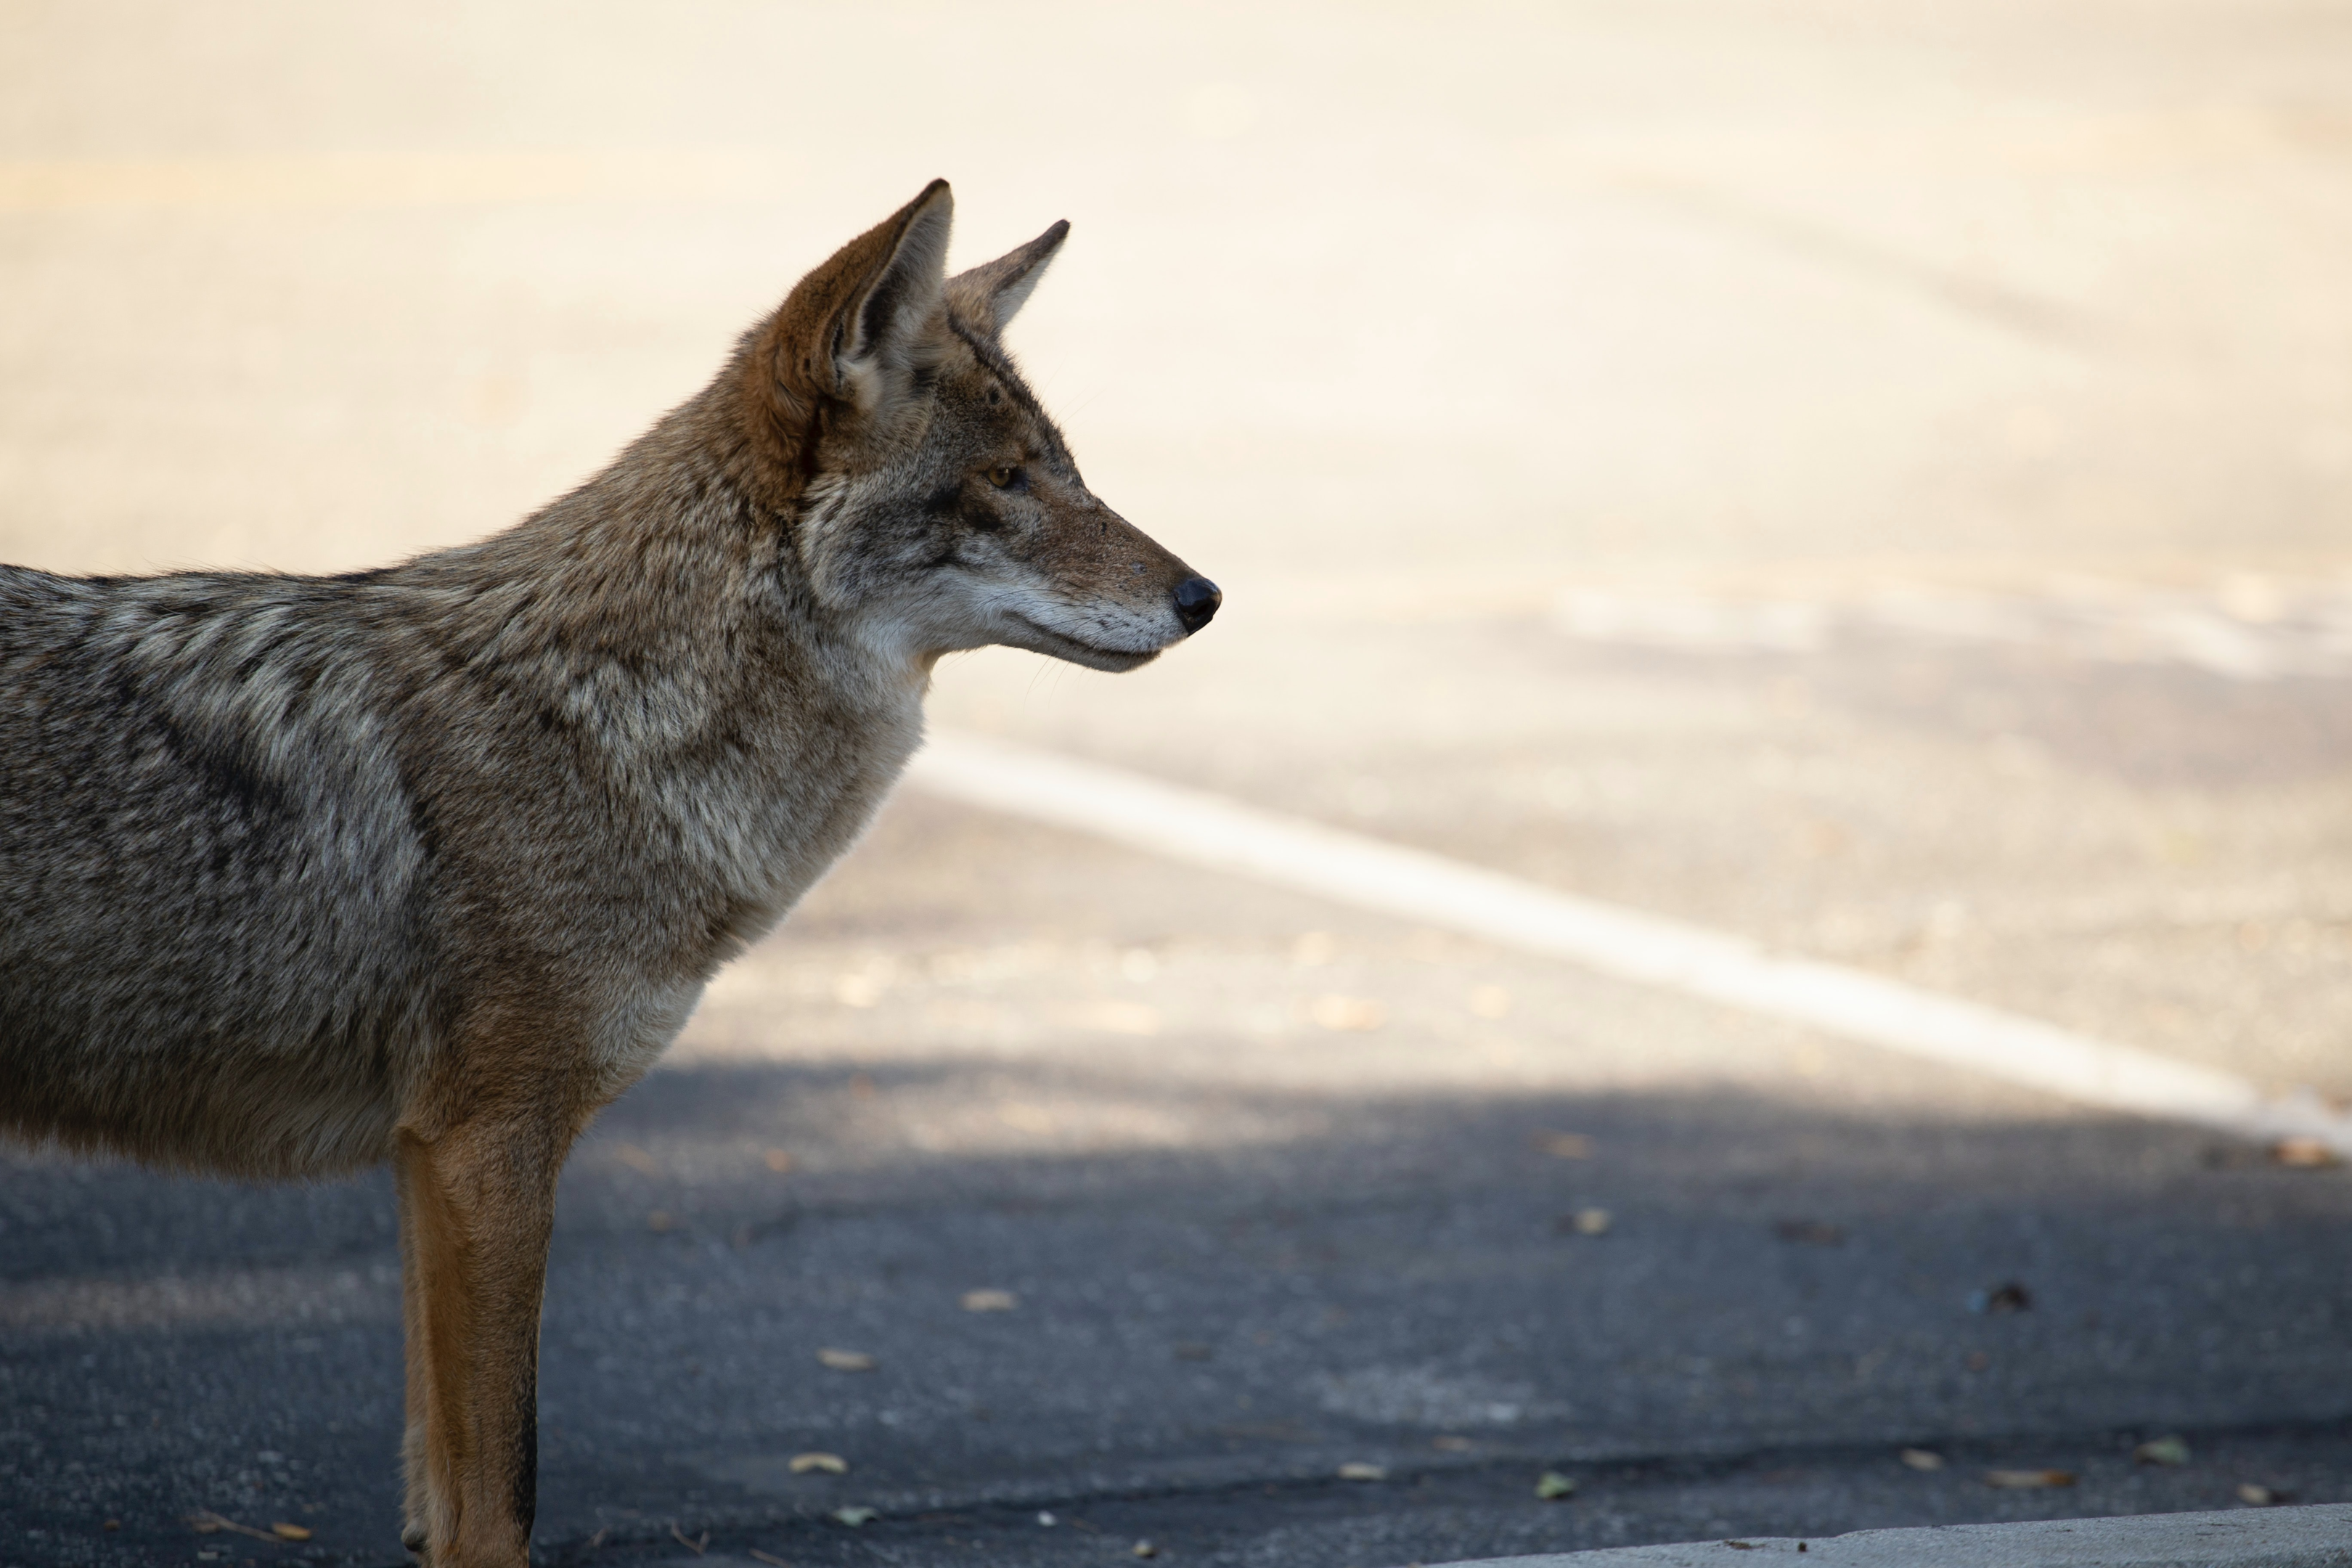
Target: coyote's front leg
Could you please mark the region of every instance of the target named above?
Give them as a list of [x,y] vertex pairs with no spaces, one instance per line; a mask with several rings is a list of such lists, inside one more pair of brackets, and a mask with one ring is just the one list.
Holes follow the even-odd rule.
[[539,1111],[510,1116],[481,1113],[428,1136],[403,1129],[394,1162],[401,1213],[407,1393],[405,1544],[433,1568],[525,1568],[536,1505],[536,1366],[542,1292],[557,1175],[573,1130]]

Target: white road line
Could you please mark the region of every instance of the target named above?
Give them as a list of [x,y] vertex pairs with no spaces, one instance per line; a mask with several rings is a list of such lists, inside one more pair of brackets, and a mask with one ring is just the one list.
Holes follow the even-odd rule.
[[936,731],[908,769],[908,782],[931,794],[1109,839],[1133,847],[1571,961],[1611,975],[1675,990],[2100,1107],[2204,1125],[2258,1141],[2308,1135],[2352,1157],[2352,1121],[2307,1093],[2276,1100],[2240,1077],[2071,1032],[2044,1023],[1830,963],[1769,955],[1751,941],[1548,889],[1501,874],[1089,762],[971,734]]

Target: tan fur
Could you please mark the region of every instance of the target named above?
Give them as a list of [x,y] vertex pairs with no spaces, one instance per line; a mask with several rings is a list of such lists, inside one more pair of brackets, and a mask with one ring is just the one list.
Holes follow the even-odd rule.
[[719,964],[775,922],[863,828],[920,737],[922,693],[941,654],[1001,642],[1107,669],[1133,668],[1209,619],[1216,590],[1100,503],[997,340],[1066,229],[951,280],[943,274],[951,199],[940,182],[806,277],[712,382],[585,485],[502,535],[381,571],[325,579],[214,574],[83,581],[0,566],[0,1131],[187,1168],[301,1176],[391,1161],[400,1198],[408,1415],[406,1542],[436,1568],[513,1568],[526,1561],[534,1489],[537,1324],[557,1173],[587,1121],[651,1066]]

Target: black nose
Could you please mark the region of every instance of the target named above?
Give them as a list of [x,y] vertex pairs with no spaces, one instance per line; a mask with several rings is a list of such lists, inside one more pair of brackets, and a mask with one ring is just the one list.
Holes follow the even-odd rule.
[[1185,580],[1177,586],[1174,595],[1174,602],[1178,617],[1188,634],[1198,631],[1213,618],[1222,603],[1222,594],[1215,584],[1203,577],[1195,575]]

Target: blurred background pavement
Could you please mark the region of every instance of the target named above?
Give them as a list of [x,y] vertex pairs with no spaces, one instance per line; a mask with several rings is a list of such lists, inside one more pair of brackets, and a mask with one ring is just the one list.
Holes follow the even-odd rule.
[[[1068,217],[1074,237],[1012,336],[1098,493],[1225,588],[1217,624],[1147,670],[1115,679],[995,649],[943,668],[934,718],[1192,784],[2343,1101],[2352,1077],[2352,5],[2262,0],[1182,6],[50,5],[0,5],[0,559],[64,572],[356,568],[498,529],[578,480],[712,374],[736,334],[838,244],[945,174],[970,264]],[[670,1060],[599,1124],[567,1177],[547,1315],[541,1547],[551,1563],[763,1552],[794,1563],[1175,1560],[1338,1568],[1625,1542],[2352,1497],[2346,1174],[2020,1089],[908,793],[780,933],[721,978]],[[0,1166],[0,1562],[395,1561],[396,1259],[383,1183],[277,1190],[179,1182],[16,1152]],[[305,1545],[188,1531],[195,1510],[311,1529]],[[2064,1470],[2072,1485],[1988,1488],[1988,1469]]]

